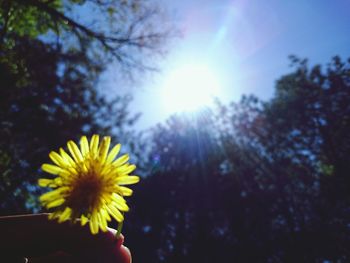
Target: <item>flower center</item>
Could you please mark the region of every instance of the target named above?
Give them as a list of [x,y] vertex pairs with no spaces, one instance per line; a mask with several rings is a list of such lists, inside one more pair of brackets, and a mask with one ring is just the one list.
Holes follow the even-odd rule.
[[72,190],[67,199],[67,203],[69,207],[76,211],[80,211],[82,214],[91,213],[93,210],[99,208],[102,190],[103,185],[101,179],[94,173],[89,173],[78,178],[73,185]]

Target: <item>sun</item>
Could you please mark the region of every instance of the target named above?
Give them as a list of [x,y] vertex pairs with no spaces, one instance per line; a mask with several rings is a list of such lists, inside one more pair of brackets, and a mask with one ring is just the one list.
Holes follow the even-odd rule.
[[200,109],[204,107],[209,106],[213,103],[213,99],[218,96],[221,84],[217,73],[207,64],[188,64],[178,68],[170,73],[165,79],[162,89],[162,100],[164,109],[170,113],[183,112],[192,112]]

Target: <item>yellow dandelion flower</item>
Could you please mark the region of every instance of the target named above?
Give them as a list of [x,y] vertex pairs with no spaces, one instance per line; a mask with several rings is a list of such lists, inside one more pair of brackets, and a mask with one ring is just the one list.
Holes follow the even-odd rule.
[[48,217],[51,219],[58,219],[58,222],[63,222],[69,220],[76,222],[80,221],[81,225],[89,224],[92,233],[95,234],[100,230],[107,231],[107,221],[111,221],[111,217],[121,224],[124,219],[123,212],[130,210],[123,197],[132,195],[132,190],[124,186],[137,183],[140,177],[129,174],[135,170],[136,166],[128,163],[129,156],[126,154],[116,159],[122,145],[117,144],[109,151],[111,137],[104,137],[99,146],[99,135],[93,135],[89,144],[87,136],[82,136],[80,142],[80,148],[71,140],[67,144],[70,155],[60,147],[59,153],[53,151],[48,155],[54,164],[42,164],[42,170],[57,176],[53,179],[38,179],[39,186],[53,188],[50,192],[44,193],[40,198],[42,205],[49,209],[54,208],[53,213]]

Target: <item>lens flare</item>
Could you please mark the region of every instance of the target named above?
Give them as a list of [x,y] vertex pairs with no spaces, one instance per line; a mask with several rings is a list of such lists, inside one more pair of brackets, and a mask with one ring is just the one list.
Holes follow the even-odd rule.
[[207,65],[203,64],[189,64],[173,71],[166,77],[162,91],[162,99],[164,108],[170,113],[191,111],[195,111],[203,107],[211,105],[214,97],[218,96],[221,84],[217,73]]

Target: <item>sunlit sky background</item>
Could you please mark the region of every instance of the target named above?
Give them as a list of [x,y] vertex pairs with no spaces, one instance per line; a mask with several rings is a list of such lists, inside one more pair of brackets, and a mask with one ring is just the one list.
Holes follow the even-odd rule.
[[[101,83],[108,90],[122,92],[131,91],[134,97],[131,107],[134,112],[142,112],[142,116],[137,126],[141,129],[147,129],[157,123],[162,122],[173,112],[184,110],[181,103],[174,101],[179,99],[186,103],[188,109],[199,105],[187,105],[192,101],[206,103],[208,99],[205,94],[207,86],[215,86],[210,92],[217,96],[224,102],[238,101],[242,94],[254,94],[262,99],[266,100],[272,97],[275,80],[290,71],[288,55],[294,54],[302,58],[308,58],[312,64],[329,62],[334,55],[339,55],[344,58],[350,57],[350,0],[265,0],[217,0],[157,0],[169,13],[173,22],[182,30],[182,37],[175,40],[170,46],[169,53],[159,65],[161,72],[138,82],[132,88],[126,85],[121,89],[120,84],[116,90],[117,80],[113,79],[113,74],[106,74]],[[199,86],[203,86],[199,93],[195,88]]]

